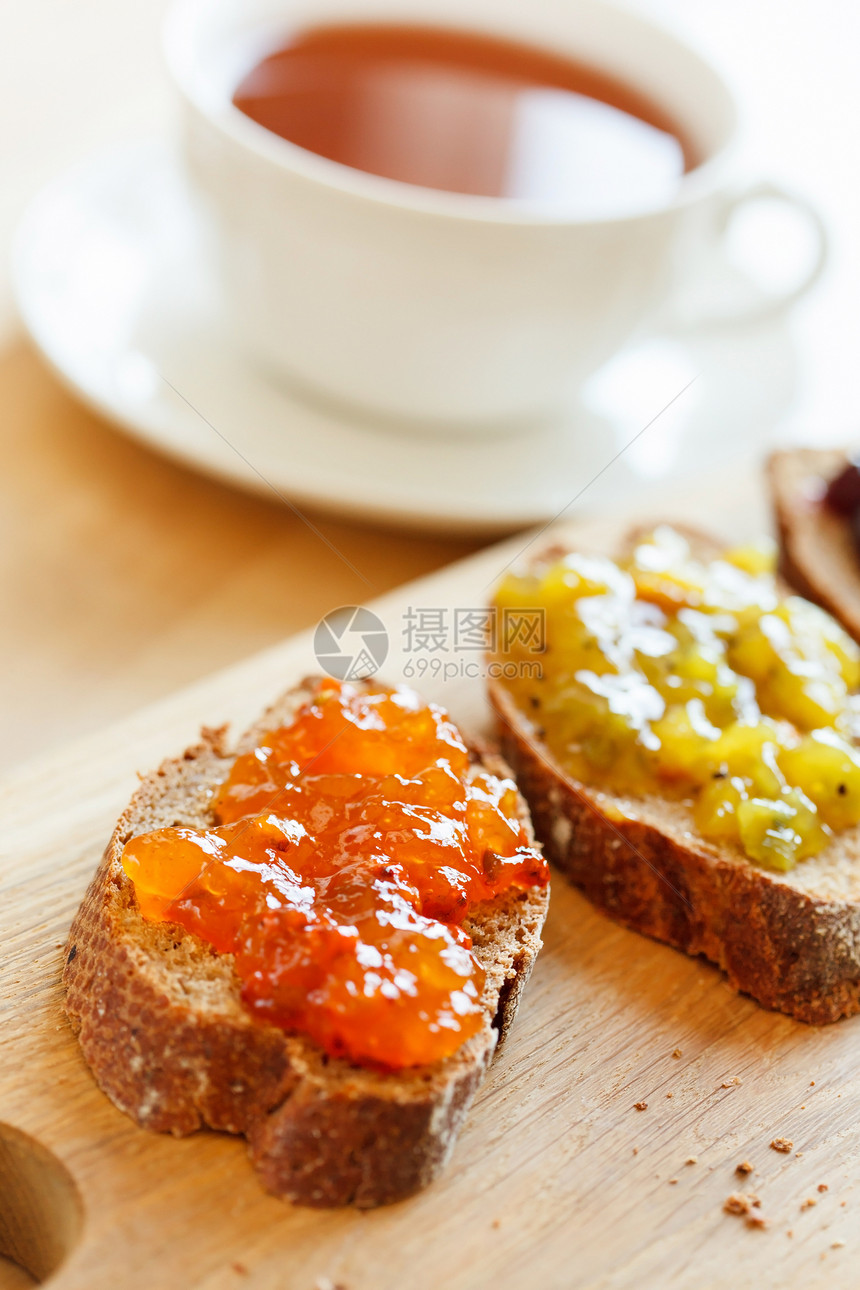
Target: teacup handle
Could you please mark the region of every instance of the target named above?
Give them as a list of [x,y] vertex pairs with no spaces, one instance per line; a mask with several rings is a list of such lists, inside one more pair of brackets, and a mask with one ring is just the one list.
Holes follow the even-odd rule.
[[802,297],[820,277],[827,263],[829,252],[829,238],[824,221],[814,206],[801,196],[772,181],[759,181],[725,197],[716,222],[717,253],[734,216],[745,206],[760,201],[780,201],[798,212],[812,228],[816,241],[816,248],[810,264],[795,283],[782,291],[760,292],[757,299],[709,309],[692,307],[685,313],[683,302],[684,291],[682,286],[681,300],[669,305],[670,325],[691,328],[721,327],[739,323],[757,323],[778,316]]

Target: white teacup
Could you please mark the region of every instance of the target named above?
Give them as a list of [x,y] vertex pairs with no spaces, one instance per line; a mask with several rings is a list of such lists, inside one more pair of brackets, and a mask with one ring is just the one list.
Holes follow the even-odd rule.
[[[666,299],[723,231],[737,204],[765,194],[797,201],[772,185],[737,191],[734,156],[738,125],[735,103],[725,84],[707,63],[662,28],[599,0],[223,0],[179,0],[168,18],[166,40],[169,64],[185,103],[185,150],[189,169],[215,215],[224,291],[239,334],[253,355],[303,389],[405,427],[480,430],[519,426],[551,415]],[[682,178],[673,201],[615,218],[568,218],[519,201],[430,190],[368,174],[308,152],[261,127],[233,106],[232,94],[244,73],[295,29],[330,22],[367,20],[433,24],[470,29],[544,45],[609,72],[657,101],[684,127],[702,161]],[[824,262],[824,234],[818,222],[819,254],[801,283],[769,305],[783,305],[806,289]]]

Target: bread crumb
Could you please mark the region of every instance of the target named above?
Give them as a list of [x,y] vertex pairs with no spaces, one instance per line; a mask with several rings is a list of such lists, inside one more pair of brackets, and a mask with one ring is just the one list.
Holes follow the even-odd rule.
[[814,1087],[816,1082],[814,1081],[816,1080],[811,1080],[810,1083],[810,1087]]
[[697,1156],[690,1156],[686,1159],[685,1164],[689,1166],[697,1163]]
[[801,1104],[800,1107],[800,1109],[806,1109],[806,1105],[805,1104]]
[[794,1154],[797,1158],[801,1158],[802,1157],[804,1153],[802,1151],[798,1151]]
[[815,1198],[809,1197],[802,1202],[800,1207],[802,1212],[803,1211],[816,1206],[817,1202]]
[[828,1185],[824,1183],[820,1183],[817,1187],[818,1192],[821,1193],[828,1191],[829,1189]]
[[788,1229],[786,1233],[787,1237],[792,1238],[794,1234],[792,1229]]
[[846,1243],[843,1239],[838,1239],[831,1242],[831,1248],[834,1249],[844,1248]]
[[745,1159],[736,1166],[735,1172],[740,1175],[747,1175],[753,1172],[753,1166]]
[[722,1082],[721,1088],[726,1089],[735,1086],[740,1086],[742,1082],[741,1078],[737,1076],[732,1076],[727,1080]]
[[666,1096],[667,1099],[671,1099],[673,1096],[673,1092],[668,1092],[667,1091]]
[[632,1150],[632,1154],[634,1155],[638,1155],[638,1147],[633,1146]]
[[725,1212],[733,1215],[744,1216],[748,1215],[752,1206],[749,1197],[742,1193],[731,1193],[724,1202],[723,1208]]
[[634,1104],[634,1108],[638,1111],[643,1111],[647,1109],[648,1105],[647,1101],[640,1101]]
[[669,1185],[675,1185],[679,1182],[677,1178],[672,1178],[668,1180]]
[[793,1141],[783,1137],[778,1137],[771,1140],[770,1147],[775,1151],[786,1154],[790,1153],[793,1148]]
[[675,1048],[672,1053],[671,1056],[676,1059],[680,1059],[682,1055],[680,1048]]
[[762,1214],[750,1214],[746,1216],[746,1225],[751,1228],[763,1229],[768,1226],[768,1221]]

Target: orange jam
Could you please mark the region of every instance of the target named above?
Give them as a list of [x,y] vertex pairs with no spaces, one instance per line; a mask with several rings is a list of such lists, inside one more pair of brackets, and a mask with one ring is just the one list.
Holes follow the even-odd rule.
[[548,883],[547,864],[530,844],[518,817],[515,783],[474,768],[461,735],[440,706],[424,703],[411,689],[379,687],[371,693],[348,683],[320,679],[291,725],[272,731],[251,751],[239,756],[213,800],[213,828],[168,827],[131,839],[122,857],[144,918],[177,923],[233,957],[245,1003],[260,1018],[309,1036],[328,1052],[366,1065],[395,1068],[428,1063],[447,1057],[480,1028],[484,974],[462,924],[477,905],[510,888],[524,889]]

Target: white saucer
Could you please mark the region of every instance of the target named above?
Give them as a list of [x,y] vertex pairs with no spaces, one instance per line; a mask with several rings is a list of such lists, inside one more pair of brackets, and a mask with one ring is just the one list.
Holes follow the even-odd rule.
[[[68,386],[96,410],[144,443],[222,480],[297,504],[424,529],[494,531],[527,526],[555,516],[588,488],[587,506],[617,505],[648,483],[674,481],[742,449],[749,455],[791,388],[791,356],[782,333],[761,334],[740,365],[713,343],[704,358],[679,341],[652,340],[627,350],[593,380],[582,401],[552,425],[505,437],[423,437],[348,419],[340,413],[310,404],[257,369],[232,336],[211,274],[205,223],[196,212],[171,146],[152,138],[103,152],[53,182],[30,206],[19,229],[12,266],[21,319],[40,350]],[[592,478],[696,375],[699,379],[591,486]],[[768,378],[763,388],[761,353],[764,344]]]

